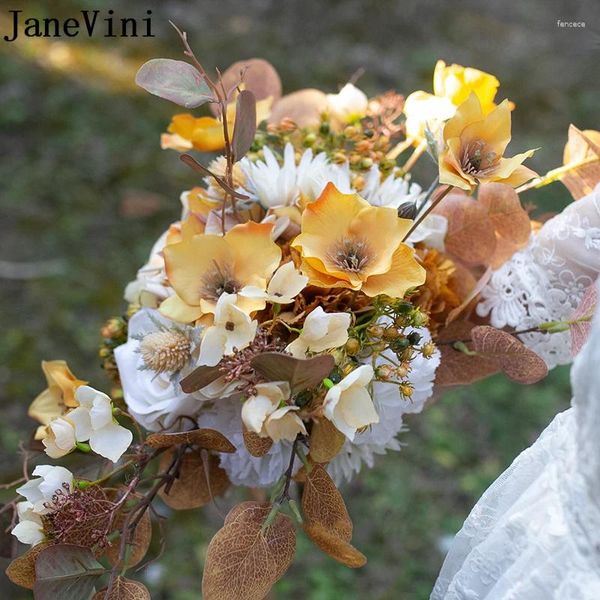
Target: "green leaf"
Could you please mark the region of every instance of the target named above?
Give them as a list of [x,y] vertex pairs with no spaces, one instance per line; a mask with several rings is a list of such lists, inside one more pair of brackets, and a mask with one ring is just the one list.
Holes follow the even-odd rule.
[[267,352],[254,357],[251,362],[252,367],[269,381],[285,381],[289,382],[292,394],[317,386],[330,374],[336,364],[332,355],[324,355],[306,359],[299,359],[285,354],[273,352]]
[[198,70],[187,62],[169,59],[153,59],[143,64],[136,76],[136,84],[152,94],[175,103],[186,108],[195,108],[214,100],[211,90]]
[[248,90],[244,90],[239,93],[236,102],[236,112],[232,143],[234,154],[234,159],[237,163],[247,153],[254,141],[256,130],[256,100],[254,94]]
[[89,598],[99,577],[107,571],[101,564],[97,562],[89,548],[68,544],[51,545],[40,553],[35,562],[36,581],[34,587],[34,600],[82,600]]

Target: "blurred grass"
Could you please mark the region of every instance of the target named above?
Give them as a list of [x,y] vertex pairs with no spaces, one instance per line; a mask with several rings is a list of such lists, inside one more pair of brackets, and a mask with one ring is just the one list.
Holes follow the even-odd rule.
[[[1,279],[0,319],[1,474],[8,480],[18,469],[13,458],[19,439],[28,436],[32,423],[24,416],[29,402],[43,388],[40,359],[66,358],[76,373],[101,388],[107,385],[96,358],[97,330],[105,317],[122,311],[122,289],[145,259],[152,242],[179,213],[179,192],[199,182],[172,153],[159,151],[158,139],[175,108],[113,81],[123,82],[132,67],[153,56],[180,57],[179,43],[166,22],[169,17],[188,30],[194,47],[206,65],[223,67],[240,58],[263,55],[280,70],[285,90],[314,86],[333,92],[361,67],[367,69],[359,84],[371,94],[392,87],[406,92],[431,89],[431,73],[437,58],[481,68],[499,76],[502,94],[518,104],[513,119],[513,150],[540,147],[531,165],[542,172],[559,164],[568,124],[597,129],[600,125],[597,81],[599,4],[595,2],[474,2],[352,0],[309,3],[298,0],[195,1],[135,2],[115,4],[117,16],[145,16],[145,9],[153,8],[156,39],[114,40],[77,38],[58,45],[0,44],[0,261],[42,263],[55,274],[27,280]],[[323,600],[336,598],[427,599],[442,559],[441,538],[456,531],[478,496],[524,447],[530,444],[555,413],[569,405],[568,370],[556,369],[546,381],[532,387],[517,387],[499,376],[470,388],[453,391],[407,422],[411,430],[402,437],[407,446],[400,454],[388,455],[344,490],[356,527],[356,545],[370,557],[366,568],[353,572],[333,562],[301,538],[296,562],[278,587],[278,597]],[[168,528],[166,553],[143,573],[156,599],[186,600],[199,597],[199,581],[205,546],[221,521],[214,507],[202,513],[177,514]],[[47,3],[28,2],[27,15],[70,16],[82,9],[102,8],[102,2],[65,0],[49,14]],[[567,191],[557,184],[525,196],[543,211],[559,210],[570,200]],[[587,21],[586,31],[557,29],[558,19]],[[1,597],[30,597],[0,581]],[[415,172],[427,183],[428,165]],[[15,7],[1,1],[0,15]]]

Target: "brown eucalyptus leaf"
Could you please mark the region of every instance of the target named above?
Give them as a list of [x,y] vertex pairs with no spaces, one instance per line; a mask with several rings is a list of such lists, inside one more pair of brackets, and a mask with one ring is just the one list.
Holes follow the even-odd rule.
[[[484,356],[468,355],[454,348],[450,342],[462,340],[470,340],[471,332],[475,325],[467,321],[454,321],[439,332],[436,342],[441,354],[440,365],[436,371],[435,384],[441,386],[468,385],[496,373],[500,370],[493,360]],[[465,344],[469,350],[474,350],[470,342]]]
[[186,108],[195,108],[205,103],[214,101],[213,94],[199,71],[192,65],[184,61],[168,59],[152,59],[144,64],[137,73],[135,78],[136,84],[152,94],[171,101]]
[[286,354],[274,352],[265,352],[254,357],[251,362],[251,366],[259,373],[269,381],[285,381],[289,383],[292,394],[317,386],[330,374],[336,364],[332,355],[322,355],[307,359],[299,359]]
[[33,546],[22,555],[15,558],[8,566],[5,572],[9,580],[14,584],[21,587],[33,590],[35,582],[35,562],[41,551],[51,545],[51,542],[42,542]]
[[591,321],[598,301],[598,297],[596,284],[592,284],[586,290],[577,308],[570,317],[571,350],[572,356],[577,355],[587,340],[591,327]]
[[[209,504],[215,496],[223,495],[230,483],[225,471],[219,465],[219,457],[207,454],[205,459],[201,452],[189,452],[184,455],[180,464],[178,475],[169,488],[162,487],[158,494],[166,504],[175,510],[187,510],[197,508]],[[172,451],[168,451],[160,459],[160,469],[165,470],[171,463],[173,459]],[[209,484],[207,480],[207,471]]]
[[90,596],[98,579],[107,571],[94,557],[90,549],[85,547],[69,544],[52,544],[42,550],[35,561],[35,570],[34,599],[42,600],[81,600]]
[[328,463],[338,454],[344,444],[346,437],[331,423],[330,419],[322,418],[313,423],[311,432],[309,445],[310,449],[309,455],[315,463]]
[[244,445],[250,454],[255,457],[261,457],[268,453],[273,444],[273,440],[269,437],[260,437],[257,433],[250,431],[244,427],[243,432]]
[[235,516],[226,518],[224,525],[213,538],[208,547],[202,584],[203,600],[259,600],[266,596],[275,582],[287,571],[295,555],[296,534],[292,520],[286,515],[279,513],[271,524],[263,531],[263,525],[271,509],[270,503],[246,502],[232,509]]
[[568,141],[564,149],[563,164],[567,165],[585,160],[591,161],[584,165],[571,169],[560,178],[575,200],[579,199],[591,193],[600,180],[600,132],[592,130],[580,130],[571,124],[569,128]]
[[251,91],[255,97],[257,101],[264,100],[271,97],[275,103],[281,96],[282,90],[282,86],[280,78],[276,70],[270,62],[260,58],[251,58],[244,60],[238,61],[234,63],[225,70],[222,75],[222,79],[225,89],[228,91],[242,82],[243,89]]
[[351,568],[360,568],[366,564],[367,558],[358,550],[347,541],[344,540],[327,530],[324,526],[318,523],[304,523],[304,530],[308,538],[324,552],[337,561]]
[[212,383],[221,376],[221,372],[218,366],[199,366],[187,376],[181,380],[180,384],[182,389],[185,393],[192,393],[201,389]]
[[111,590],[108,596],[106,594],[108,587],[101,590],[94,595],[92,600],[151,600],[151,595],[145,585],[140,582],[128,579],[122,576],[118,576],[113,583]]
[[474,199],[462,193],[452,192],[446,196],[434,210],[435,213],[446,217],[448,221],[448,227],[445,239],[445,247],[447,252],[469,265],[474,266],[488,263],[494,252],[496,245],[496,237],[493,225],[484,206]]
[[479,185],[478,200],[487,210],[490,220],[496,232],[499,236],[516,244],[524,245],[528,243],[531,231],[531,223],[527,211],[522,207],[518,195],[512,186],[496,182]]
[[181,444],[185,444],[194,445],[208,450],[212,450],[217,452],[232,453],[236,451],[235,447],[223,434],[216,430],[205,428],[182,432],[170,433],[157,433],[149,435],[146,440],[146,444],[154,448],[161,448],[175,446]]
[[488,326],[477,326],[470,331],[474,350],[492,359],[506,374],[510,378],[520,383],[527,384],[535,383],[547,375],[548,369],[544,360],[515,337],[507,332]]
[[[189,154],[183,154],[178,158],[188,166],[194,170],[201,173],[206,176],[210,177],[222,188],[229,194],[236,198],[244,200],[249,198],[245,195],[238,192],[226,182],[223,178],[216,175],[206,167],[200,163]],[[206,367],[209,368],[217,368],[215,367]],[[199,367],[200,370],[203,367]]]
[[[133,567],[140,563],[147,553],[151,542],[152,534],[152,525],[150,513],[147,509],[140,520],[130,540],[128,551],[126,555],[126,563],[128,567]],[[119,558],[121,539],[121,535],[119,532],[115,537],[111,539],[111,545],[105,549],[105,555],[113,566],[118,562]],[[121,512],[115,520],[113,531],[118,531],[123,527],[127,513]]]
[[335,484],[323,466],[315,463],[306,477],[302,498],[302,510],[306,524],[318,524],[348,543],[352,537],[353,525],[342,497]]
[[233,133],[232,142],[234,158],[236,162],[242,159],[250,148],[253,143],[256,132],[256,100],[254,94],[248,90],[243,90],[238,94],[236,102],[236,115]]
[[322,91],[310,88],[300,90],[287,95],[281,98],[273,107],[269,119],[269,123],[276,125],[280,123],[283,119],[289,119],[298,125],[298,127],[307,127],[319,125],[322,113],[326,112],[328,106],[327,97]]

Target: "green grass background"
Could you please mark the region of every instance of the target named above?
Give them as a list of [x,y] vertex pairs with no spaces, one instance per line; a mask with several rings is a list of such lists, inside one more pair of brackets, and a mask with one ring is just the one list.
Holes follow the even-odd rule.
[[[175,107],[131,88],[115,89],[110,80],[128,73],[124,60],[136,65],[154,56],[180,57],[179,41],[166,22],[170,17],[189,32],[192,44],[207,67],[223,67],[240,58],[263,56],[278,68],[286,91],[313,86],[334,92],[361,67],[366,70],[358,84],[369,92],[431,90],[431,75],[437,57],[495,73],[502,82],[500,95],[517,103],[513,118],[513,152],[540,147],[530,165],[542,172],[560,164],[567,128],[572,121],[581,128],[600,128],[597,63],[600,55],[599,3],[533,0],[525,2],[348,0],[344,1],[257,0],[145,1],[62,0],[58,2],[27,2],[22,6],[27,16],[75,16],[80,9],[115,9],[117,16],[144,17],[146,9],[153,9],[156,39],[77,39],[50,47],[0,42],[0,410],[0,473],[6,481],[18,475],[17,443],[29,435],[33,424],[24,414],[30,401],[45,385],[39,365],[41,359],[66,358],[76,374],[100,388],[108,386],[97,360],[98,329],[104,318],[123,310],[122,289],[145,259],[152,242],[179,213],[179,192],[199,182],[193,173],[180,164],[175,153],[160,151],[158,139]],[[427,599],[443,558],[443,537],[455,533],[478,496],[569,402],[568,370],[560,368],[536,386],[520,387],[498,375],[478,385],[449,392],[422,413],[408,418],[403,451],[385,457],[343,490],[356,528],[355,543],[370,559],[365,568],[353,572],[327,558],[301,537],[296,562],[274,592],[279,599]],[[206,546],[222,519],[213,506],[205,510],[176,515],[169,521],[166,553],[141,574],[156,599],[189,600],[200,597],[200,577]],[[539,213],[559,210],[571,199],[560,183],[523,197],[537,205]],[[53,275],[14,279],[12,264],[22,261],[49,267]],[[65,47],[76,57],[76,68],[52,69]],[[30,598],[0,577],[0,597]],[[556,20],[586,20],[585,30],[558,29]],[[0,4],[0,28],[5,28],[7,11],[16,7],[2,0]],[[426,163],[415,172],[427,184],[432,171]]]

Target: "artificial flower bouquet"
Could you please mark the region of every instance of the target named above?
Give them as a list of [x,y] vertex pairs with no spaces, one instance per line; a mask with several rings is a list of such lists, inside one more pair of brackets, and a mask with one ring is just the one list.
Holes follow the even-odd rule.
[[[470,383],[499,371],[525,385],[539,380],[562,359],[555,348],[581,343],[596,299],[591,298],[592,267],[567,282],[540,265],[536,274],[543,305],[513,279],[532,266],[548,224],[533,223],[518,194],[561,178],[584,207],[598,179],[598,133],[571,129],[563,166],[540,178],[523,163],[534,151],[505,157],[514,105],[507,100],[495,103],[499,82],[491,74],[438,61],[432,93],[415,91],[406,98],[393,90],[370,99],[351,82],[333,95],[309,88],[283,96],[277,71],[263,59],[246,59],[210,77],[180,32],[188,61],[157,59],[142,65],[136,80],[142,88],[189,110],[207,105],[211,115],[175,114],[160,144],[181,153],[181,160],[201,175],[201,185],[182,194],[183,214],[157,241],[147,262],[126,289],[127,313],[104,324],[100,356],[113,385],[109,396],[77,378],[60,359],[41,363],[48,385],[28,409],[39,426],[25,456],[43,452],[50,458],[15,484],[17,497],[2,510],[12,512],[12,534],[32,548],[10,563],[8,577],[41,599],[103,598],[150,598],[148,590],[127,573],[144,559],[164,505],[177,511],[230,502],[229,486],[253,488],[253,500],[234,505],[208,547],[202,584],[204,599],[261,599],[292,563],[298,528],[330,557],[354,569],[367,560],[352,544],[352,524],[338,486],[388,450],[399,450],[404,414],[420,412],[437,387]],[[423,187],[411,180],[411,169],[421,156],[427,156],[438,175]],[[53,462],[69,454],[72,471]]]

